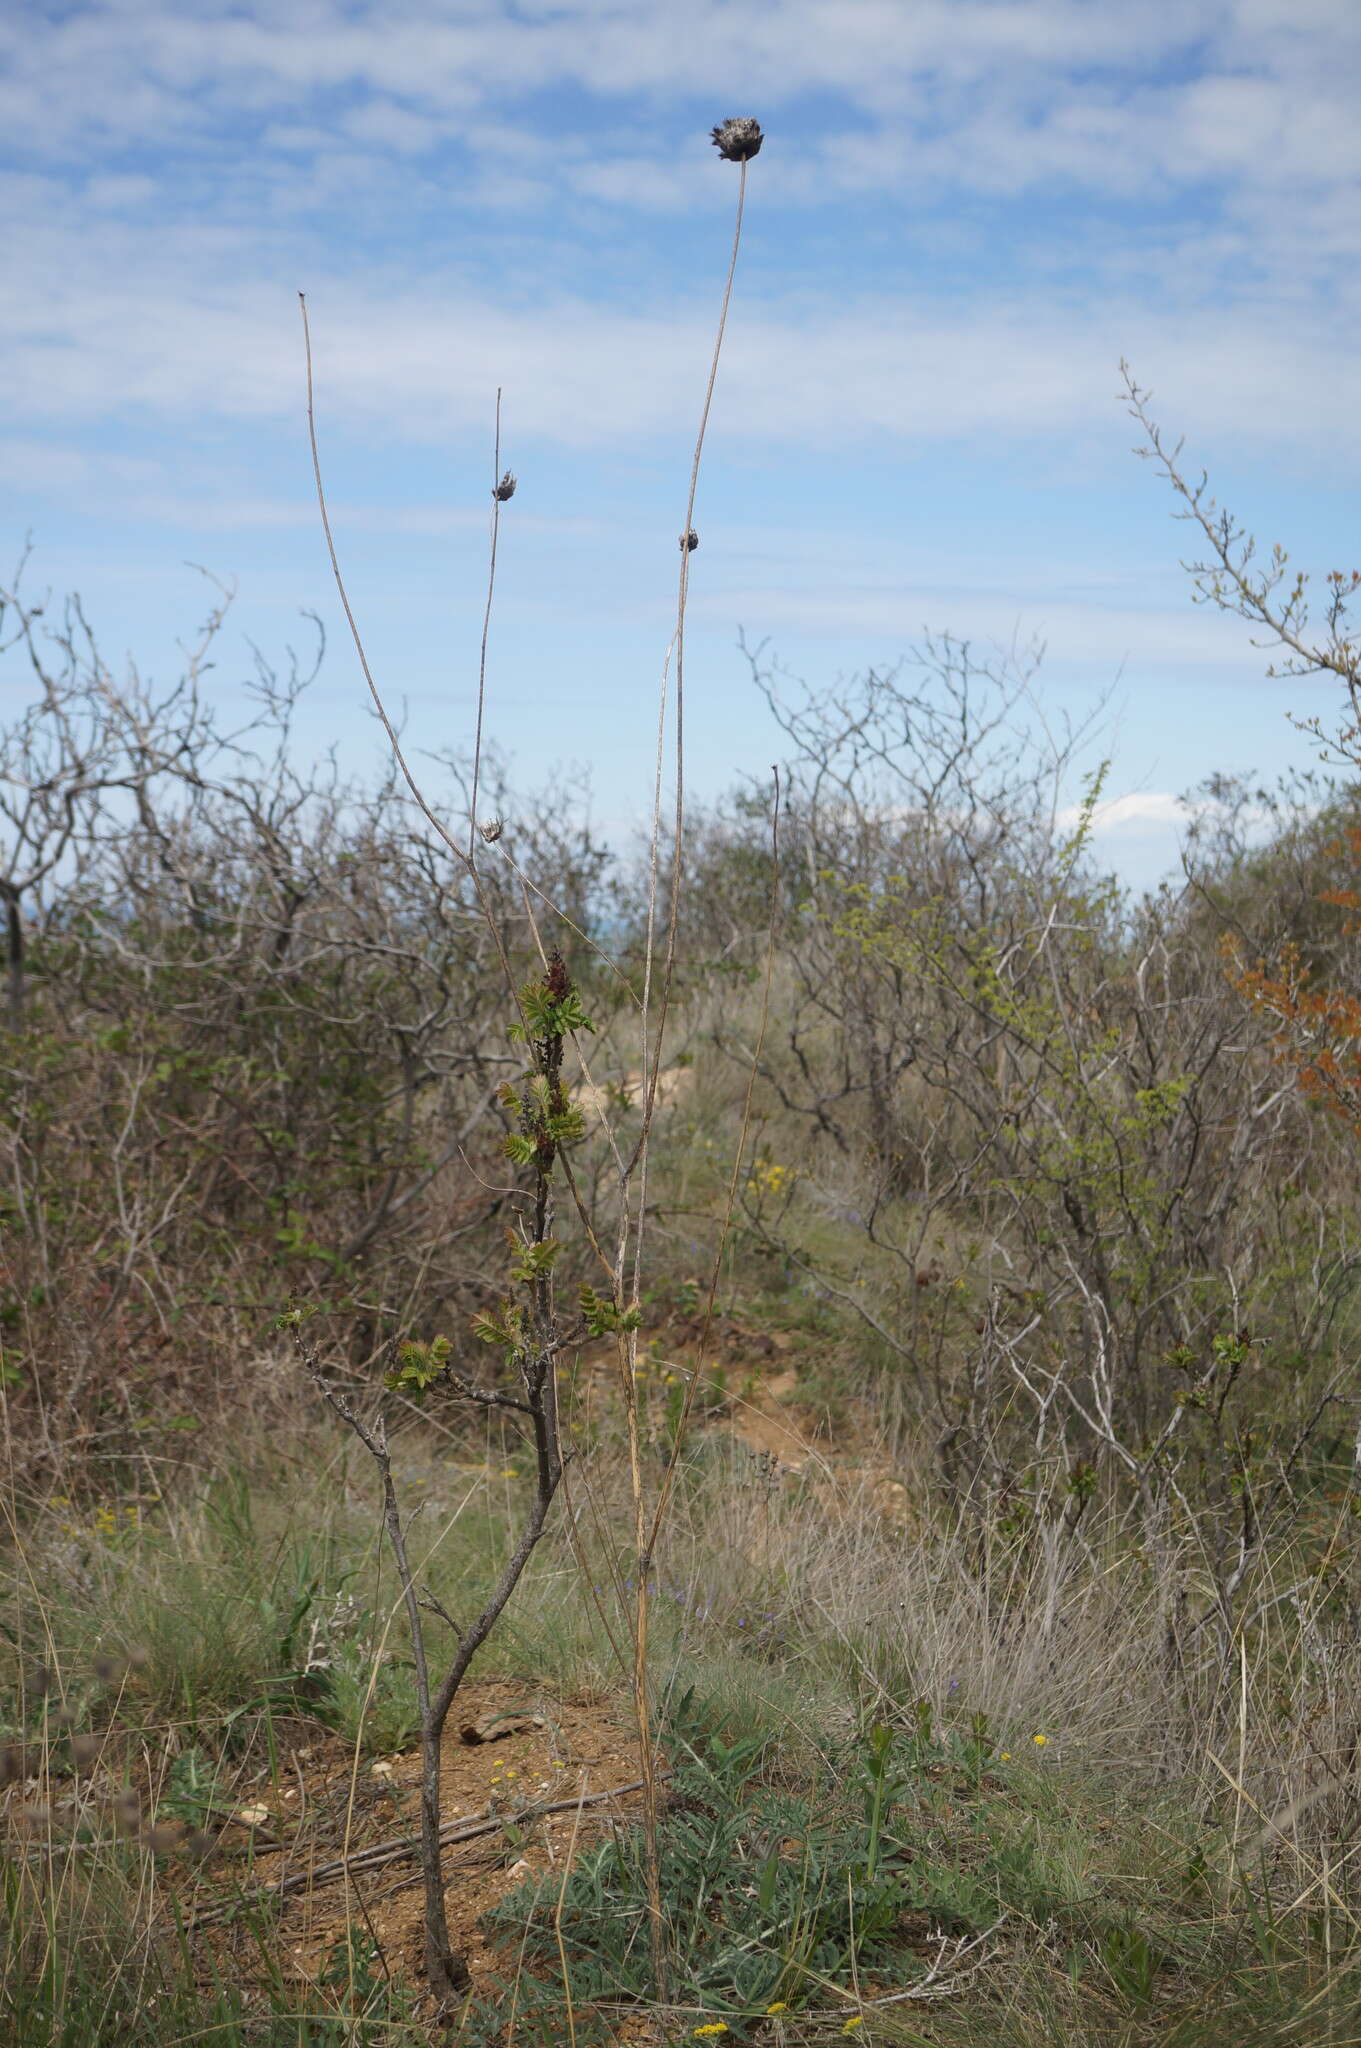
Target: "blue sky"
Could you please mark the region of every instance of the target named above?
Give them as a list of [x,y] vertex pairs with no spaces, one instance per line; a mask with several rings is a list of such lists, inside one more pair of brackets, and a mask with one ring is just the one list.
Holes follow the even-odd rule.
[[[247,639],[280,651],[308,607],[328,619],[332,647],[305,731],[362,770],[378,745],[340,622],[311,496],[297,290],[309,293],[323,452],[339,547],[377,670],[418,747],[465,746],[471,735],[496,386],[504,387],[503,454],[521,481],[504,521],[488,725],[528,783],[563,761],[590,765],[601,825],[622,831],[644,803],[693,439],[738,181],[707,140],[715,120],[752,112],[768,135],[750,174],[746,237],[698,502],[689,653],[690,764],[701,792],[765,771],[778,743],[737,647],[739,629],[815,686],[900,655],[928,628],[985,643],[1046,643],[1038,687],[1047,715],[1079,717],[1109,692],[1101,752],[1114,756],[1103,851],[1141,881],[1171,856],[1175,796],[1215,770],[1273,772],[1313,757],[1285,715],[1333,712],[1329,686],[1271,683],[1243,624],[1193,609],[1179,559],[1189,547],[1118,403],[1120,357],[1156,392],[1154,411],[1252,529],[1319,574],[1361,560],[1358,509],[1361,8],[1345,0],[850,0],[583,0],[371,5],[364,0],[51,6],[31,3],[0,19],[0,575],[33,533],[30,588],[79,589],[109,656],[166,676],[206,605],[194,562],[239,588],[214,683],[229,701],[251,668]],[[19,701],[14,673],[0,677],[0,714]]]

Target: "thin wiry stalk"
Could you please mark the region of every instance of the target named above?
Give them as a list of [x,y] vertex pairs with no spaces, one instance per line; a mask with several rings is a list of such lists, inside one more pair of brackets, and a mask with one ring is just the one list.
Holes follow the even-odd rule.
[[[643,987],[641,1002],[642,1075],[644,1084],[644,1124],[630,1169],[636,1164],[639,1173],[638,1200],[639,1227],[635,1236],[630,1300],[636,1304],[640,1298],[641,1280],[642,1219],[645,1211],[648,1149],[647,1141],[651,1112],[650,1087],[655,1088],[651,1070],[650,1010],[655,954],[655,942],[668,693],[670,665],[676,642],[673,634],[663,665],[659,694],[652,822],[649,849],[649,864]],[[619,1279],[622,1292],[624,1241],[621,1235],[621,1268]],[[627,1229],[627,1199],[621,1222],[621,1232]]]
[[[665,1522],[711,1330],[723,1256],[730,1230],[750,1127],[755,1084],[767,1030],[779,914],[779,775],[776,767],[772,840],[773,862],[771,906],[762,1001],[756,1044],[748,1071],[743,1114],[728,1187],[723,1218],[712,1263],[696,1365],[687,1385],[662,1482],[647,1529],[640,1486],[635,1492],[636,1583],[634,1633],[634,1689],[644,1783],[643,1822],[646,1876],[657,1996],[665,2004],[668,1968],[660,1891],[660,1860],[657,1839],[656,1758],[650,1738],[647,1695],[651,1576],[656,1547]],[[629,1410],[631,1454],[636,1449],[636,1402]],[[634,1394],[631,1369],[628,1380],[629,1395]],[[631,1470],[640,1470],[636,1460],[631,1460]]]
[[[670,664],[676,643],[674,634],[664,661],[659,696],[653,814],[649,853],[649,873],[641,1023],[644,1099],[643,1122],[635,1153],[621,1177],[622,1196],[615,1296],[622,1301],[630,1215],[629,1177],[636,1167],[638,1174],[638,1220],[628,1301],[635,1309],[641,1301],[641,1262],[651,1119],[657,1081],[650,1050],[650,1005],[653,980],[667,704]],[[621,1343],[621,1373],[634,1519],[634,1552],[640,1556],[643,1548],[644,1500],[637,1408],[637,1332],[628,1332]],[[635,1678],[647,1651],[640,1647],[640,1629],[646,1634],[646,1597],[640,1584],[631,1627]],[[642,1750],[648,1751],[647,1735],[640,1721]],[[672,908],[678,897],[673,880]],[[660,1062],[661,1035],[658,1031],[658,1058]]]
[[726,1196],[723,1219],[712,1263],[699,1342],[697,1366],[688,1382],[643,1555],[639,1561],[640,1583],[646,1577],[666,1517],[685,1434],[702,1373],[714,1315],[722,1260],[730,1231],[752,1117],[755,1086],[768,1029],[773,973],[779,927],[779,897],[781,881],[779,827],[780,783],[778,766],[773,766],[774,800],[772,819],[772,881],[765,970],[756,1041],[748,1069],[741,1124]]
[[[323,484],[315,422],[312,348],[305,293],[299,293],[305,343],[308,432],[317,499],[333,575],[368,690],[400,771],[420,811],[471,880],[482,915],[498,957],[505,985],[523,1023],[521,999],[500,932],[488,901],[471,850],[459,846],[429,804],[407,763],[399,738],[374,679],[338,561]],[[487,603],[483,632],[478,711],[479,748],[485,679],[485,665],[491,603],[494,590],[496,545],[502,496],[499,488],[493,492],[493,519]],[[562,1162],[580,1219],[606,1270],[610,1270],[582,1206],[565,1156]],[[500,393],[498,389],[495,461],[500,466]],[[474,786],[472,816],[475,831],[476,790]]]
[[496,395],[491,525],[490,530],[488,580],[480,647],[476,721],[470,797],[468,863],[472,868],[478,827],[477,810],[485,704],[488,641],[495,583],[500,512],[503,501],[500,486],[502,474],[500,466],[502,388],[498,387]]
[[[654,962],[660,802],[659,774],[652,837],[642,1022],[644,1093],[642,1123],[632,1163],[639,1173],[631,1306],[638,1306],[647,1159],[676,959],[684,840],[684,648],[693,519],[701,463],[740,248],[748,162],[742,160],[730,260],[692,460],[684,521],[679,538],[680,563],[675,634],[675,804],[666,950],[656,1027],[649,1044],[651,990]],[[645,1510],[634,1369],[637,1361],[637,1331],[624,1331],[620,1348],[622,1391],[625,1406],[638,1563],[634,1629],[633,1694],[644,1780],[643,1827],[651,1945],[656,1995],[665,2005],[669,1974],[660,1886],[656,1760],[652,1743],[647,1686],[649,1599]],[[627,1173],[622,1194],[616,1291],[622,1301],[631,1205]],[[664,731],[666,674],[664,666],[660,725]]]
[[[634,1308],[639,1304],[649,1146],[677,948],[684,821],[684,717],[683,684],[684,636],[688,596],[690,544],[701,462],[730,304],[741,239],[747,171],[746,161],[740,164],[739,192],[727,276],[691,465],[684,522],[679,540],[680,562],[676,626],[663,666],[660,691],[641,1013],[641,1044],[644,1093],[642,1123],[633,1156],[623,1176],[616,1291],[622,1303],[632,1207],[629,1183],[635,1171],[638,1177],[631,1283],[627,1297]],[[651,1000],[654,975],[666,713],[671,654],[676,661],[676,776],[674,834],[666,955],[655,1036],[651,1029]],[[633,1371],[637,1360],[636,1333],[630,1333],[622,1349],[624,1396],[640,1550],[643,1536],[642,1486]]]
[[[685,517],[680,538],[680,564],[674,645],[676,673],[675,713],[676,772],[671,894],[668,917],[667,948],[660,1006],[653,1046],[643,1042],[645,1086],[643,1127],[638,1142],[639,1154],[645,1153],[654,1106],[663,1035],[673,979],[678,926],[684,818],[684,658],[689,576],[690,546],[701,461],[731,299],[743,223],[747,168],[745,160],[740,166],[740,180],[733,241],[700,422],[692,458]],[[651,877],[648,926],[649,942],[645,973],[646,988],[652,968],[652,936],[655,926],[655,863]],[[667,680],[663,672],[663,711]],[[640,1213],[637,1228],[641,1235],[643,1220]],[[654,844],[660,825],[654,821]]]
[[408,765],[398,734],[375,681],[340,568],[324,491],[315,421],[313,363],[309,321],[305,293],[298,292],[304,333],[309,441],[318,506],[333,576],[366,685],[400,772],[420,812],[461,867],[470,875],[510,993],[518,1005],[518,995],[504,944],[469,853],[457,843],[428,802]]
[[[686,832],[686,603],[690,594],[690,548],[704,443],[733,292],[747,193],[747,165],[743,159],[729,264],[692,458],[684,524],[679,532],[679,585],[675,594],[675,787],[675,815],[671,848],[671,900],[667,906],[667,945],[655,1031],[649,1044],[657,904],[657,848],[661,834],[661,773],[658,777],[647,909],[647,954],[643,971],[643,1123],[631,1162],[639,1171],[630,1306],[639,1305],[649,1147],[675,963]],[[630,1328],[619,1347],[634,1518],[634,1545],[640,1557],[634,1610],[632,1690],[643,1772],[643,1835],[653,1970],[659,2002],[667,1999],[667,1948],[661,1903],[661,1860],[657,1843],[657,1771],[647,1690],[647,1631],[649,1627],[649,1576],[645,1562],[652,1548],[645,1540],[645,1502],[634,1367],[639,1360],[639,1335]],[[623,1180],[616,1291],[622,1299],[630,1212],[627,1175]],[[667,670],[663,665],[659,732],[664,731]],[[656,761],[661,771],[661,744]]]

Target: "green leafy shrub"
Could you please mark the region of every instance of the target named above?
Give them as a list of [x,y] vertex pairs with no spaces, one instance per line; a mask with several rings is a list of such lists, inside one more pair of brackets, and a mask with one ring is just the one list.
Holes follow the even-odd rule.
[[[865,1970],[891,1963],[896,1981],[918,1976],[926,1966],[912,1942],[925,1928],[969,1935],[985,1933],[1009,1907],[1044,1915],[1059,1902],[1041,1873],[1032,1837],[979,1829],[964,1856],[941,1851],[934,1818],[943,1796],[1002,1794],[1002,1780],[989,1775],[993,1750],[985,1726],[938,1740],[924,1711],[910,1734],[877,1725],[832,1757],[818,1783],[782,1783],[768,1730],[756,1727],[727,1736],[709,1704],[689,1692],[671,1709],[666,1732],[673,1763],[661,1872],[676,2004],[723,2021],[735,2039],[745,2039],[770,2010],[822,2006],[837,1988],[851,1989]],[[654,1998],[641,1829],[622,1828],[578,1860],[565,1884],[556,1873],[526,1883],[486,1917],[487,1929],[507,1937],[529,1966],[560,1971],[560,1934],[573,2006],[587,2011]],[[562,2024],[562,1986],[547,1975],[530,1993],[531,2006]],[[472,2019],[489,2041],[506,2022],[508,1992],[501,2000],[483,2000]],[[514,1992],[520,2016],[526,2011],[523,1978]]]

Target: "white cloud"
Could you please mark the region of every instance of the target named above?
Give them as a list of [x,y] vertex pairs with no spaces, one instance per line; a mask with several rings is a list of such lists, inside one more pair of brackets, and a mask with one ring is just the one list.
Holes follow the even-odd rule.
[[[10,403],[35,419],[96,420],[140,408],[236,421],[280,419],[297,411],[293,282],[313,286],[326,419],[422,439],[482,422],[489,388],[505,383],[522,428],[577,446],[672,433],[687,425],[710,312],[675,306],[665,248],[640,242],[638,276],[613,268],[601,217],[727,210],[735,181],[708,151],[683,96],[722,91],[719,107],[767,109],[772,141],[755,168],[750,258],[718,398],[726,432],[790,444],[884,436],[912,445],[984,435],[1064,437],[1110,421],[1115,359],[1125,352],[1201,432],[1357,448],[1361,386],[1350,340],[1361,297],[1361,222],[1352,183],[1361,161],[1350,82],[1361,62],[1361,12],[1284,0],[1132,0],[1118,9],[1071,0],[759,0],[697,0],[684,12],[631,0],[477,0],[393,9],[370,0],[196,0],[175,6],[96,0],[43,20],[0,19],[0,122],[40,165],[0,186],[8,285],[0,322],[0,371]],[[873,194],[885,207],[860,286],[841,308],[798,300],[783,207],[846,206]],[[1181,187],[1219,193],[1194,213],[1130,220],[1114,235],[1095,197],[1163,204]],[[1014,206],[1040,186],[1081,195],[1072,224]],[[1000,235],[980,232],[977,202],[1013,218],[1007,276],[994,277]],[[416,215],[459,251],[457,273],[402,233]],[[598,264],[589,287],[570,284],[576,252]],[[933,224],[931,209],[954,199],[959,231]],[[82,190],[63,174],[93,162]]]
[[[1136,435],[1115,404],[1121,354],[1158,393],[1155,410],[1217,474],[1255,458],[1344,475],[1361,454],[1361,264],[1353,81],[1361,70],[1361,10],[1324,0],[1126,0],[695,0],[684,10],[637,0],[76,0],[61,9],[0,10],[0,123],[24,172],[0,181],[0,386],[25,435],[0,448],[11,492],[193,528],[303,530],[312,510],[256,452],[306,457],[296,285],[308,287],[316,337],[319,421],[331,492],[349,525],[436,535],[466,514],[349,504],[371,488],[375,457],[429,456],[487,428],[494,389],[505,386],[507,428],[527,464],[539,446],[633,460],[639,503],[687,450],[710,343],[736,178],[707,146],[708,120],[754,110],[771,137],[751,176],[748,239],[712,422],[717,459],[791,477],[870,457],[874,473],[838,573],[728,558],[729,587],[696,586],[697,617],[787,621],[809,634],[878,634],[900,645],[933,618],[1008,639],[1027,580],[995,537],[989,587],[967,587],[967,568],[865,560],[867,531],[903,495],[949,485],[956,454],[1078,492],[1106,465],[1124,464],[1131,502],[1158,496],[1125,455]],[[1253,661],[1241,628],[1075,586],[1068,561],[1023,613],[1063,662],[1107,680],[1122,656],[1162,672],[1190,662],[1204,678]],[[110,446],[163,449],[181,435],[187,457],[116,470]],[[951,546],[968,528],[953,504]]]
[[[1189,803],[1181,796],[1171,792],[1134,791],[1100,803],[1093,814],[1093,827],[1097,833],[1118,832],[1123,828],[1172,827],[1183,829],[1202,806]],[[1071,831],[1078,823],[1082,815],[1081,807],[1071,804],[1058,812],[1056,821],[1061,831]]]
[[83,198],[87,204],[101,210],[126,211],[136,208],[145,208],[155,197],[157,188],[154,180],[143,174],[110,174],[88,178],[83,187]]
[[874,638],[889,648],[917,641],[924,629],[966,619],[968,633],[997,646],[1041,644],[1047,652],[1047,672],[1061,665],[1067,675],[1085,667],[1093,690],[1114,685],[1123,668],[1236,679],[1265,665],[1265,656],[1254,661],[1247,628],[1191,606],[1169,609],[1059,600],[1020,571],[1010,587],[932,583],[869,586],[854,577],[830,576],[820,584],[727,585],[713,592],[701,589],[692,601],[697,616],[714,620],[779,618],[788,630],[835,640],[851,635]]
[[351,110],[344,116],[344,126],[347,133],[359,142],[369,142],[402,155],[423,153],[439,146],[445,138],[442,124],[431,114],[415,111],[387,98],[378,98]]
[[[156,5],[97,0],[43,21],[0,19],[0,126],[40,166],[0,190],[8,266],[1,367],[11,399],[48,416],[158,403],[240,418],[281,416],[295,387],[286,286],[311,281],[326,319],[335,401],[372,416],[381,400],[398,433],[457,428],[504,370],[529,426],[579,444],[674,428],[690,400],[701,321],[666,302],[663,246],[572,298],[573,251],[609,262],[606,218],[727,211],[735,180],[708,150],[685,96],[719,93],[718,111],[756,107],[772,134],[753,181],[752,261],[778,273],[790,247],[786,211],[877,198],[881,232],[852,305],[815,318],[748,282],[720,393],[730,424],[769,437],[884,434],[1056,433],[1109,414],[1112,365],[1122,351],[1170,384],[1197,423],[1329,438],[1359,415],[1350,337],[1361,297],[1361,218],[1352,187],[1361,159],[1351,82],[1361,64],[1361,11],[1282,0],[1132,0],[1118,9],[1076,0],[787,0],[697,0],[683,12],[634,0],[482,1],[391,9],[372,0]],[[417,215],[462,252],[463,275],[450,279],[402,237]],[[1189,191],[1194,207],[1110,225],[1100,198],[1164,208]],[[1077,201],[1059,233],[1026,200],[1042,188]],[[932,212],[952,205],[960,226],[940,230]],[[987,276],[1001,246],[1011,261],[1006,278]],[[94,165],[77,199],[68,178]]]
[[[792,173],[797,197],[867,177],[948,180],[961,189],[1010,192],[1053,177],[1119,191],[1228,174],[1269,189],[1296,178],[1334,180],[1357,163],[1351,86],[1361,54],[1361,16],[1340,5],[1304,13],[1294,0],[1186,0],[1173,12],[1155,0],[1130,0],[1118,8],[1076,0],[922,0],[910,10],[891,0],[694,0],[683,10],[638,0],[572,0],[539,9],[486,0],[468,6],[352,4],[259,0],[243,5],[156,6],[105,0],[44,21],[12,14],[0,28],[0,124],[44,159],[81,158],[120,142],[201,146],[225,135],[239,141],[242,120],[332,127],[336,95],[362,95],[345,124],[379,149],[427,148],[441,137],[475,146],[474,131],[538,94],[569,87],[596,103],[579,116],[595,156],[636,160],[651,131],[669,132],[684,96],[719,96],[722,111],[757,110],[772,130],[770,186]],[[862,118],[827,147],[782,116],[807,95],[839,97]],[[572,115],[557,108],[551,119],[572,153]],[[645,180],[632,203],[650,204]]]
[[[1143,835],[1156,845],[1170,835],[1169,843],[1179,843],[1192,824],[1212,822],[1217,815],[1228,817],[1229,807],[1211,798],[1156,790],[1135,790],[1098,803],[1092,817],[1093,836],[1118,842]],[[1233,808],[1234,830],[1249,843],[1269,838],[1281,825],[1281,814],[1267,804],[1248,802]],[[1082,816],[1081,806],[1070,804],[1055,814],[1059,831],[1072,831]],[[1297,795],[1292,808],[1297,816],[1317,813],[1317,805],[1302,801]]]
[[[322,268],[261,275],[248,233],[231,228],[167,231],[111,220],[96,241],[69,228],[11,258],[0,318],[0,375],[12,414],[38,423],[144,416],[232,422],[300,420],[302,359],[294,279],[310,286],[322,434],[384,432],[417,444],[484,426],[490,394],[501,384],[517,432],[576,448],[689,432],[711,339],[711,308],[666,304],[655,280],[650,308],[615,306],[513,275],[500,296],[446,273],[339,278]],[[1118,357],[1128,353],[1144,382],[1174,396],[1175,418],[1191,423],[1201,446],[1232,433],[1239,445],[1361,453],[1361,370],[1346,323],[1303,331],[1294,305],[1275,306],[1266,292],[1230,319],[1146,305],[1135,293],[1068,306],[1037,290],[933,304],[886,289],[849,305],[813,308],[744,279],[722,369],[714,417],[726,440],[819,448],[886,437],[907,447],[1031,437],[1060,448],[1094,432],[1123,434],[1115,405]]]

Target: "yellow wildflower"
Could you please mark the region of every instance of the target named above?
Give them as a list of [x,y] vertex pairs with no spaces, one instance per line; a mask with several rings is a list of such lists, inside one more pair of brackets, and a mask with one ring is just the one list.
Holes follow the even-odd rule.
[[1033,1744],[1038,1747],[1047,1746],[1048,1738],[1042,1733],[1036,1733],[1032,1738]]
[[694,2038],[714,2037],[728,2032],[726,2023],[716,2022],[696,2027],[693,2031]]
[[786,2001],[781,2000],[773,2003],[767,2006],[766,2011],[766,2016],[773,2016],[788,2010],[788,2005]]
[[841,2030],[842,2034],[849,2034],[863,2026],[863,2017],[858,2016],[850,2019],[844,2024]]

